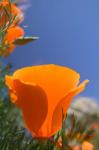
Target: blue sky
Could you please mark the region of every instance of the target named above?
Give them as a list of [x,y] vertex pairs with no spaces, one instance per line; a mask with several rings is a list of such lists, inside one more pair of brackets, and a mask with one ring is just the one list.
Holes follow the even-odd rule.
[[29,27],[25,29],[27,35],[36,35],[40,37],[39,40],[24,46],[16,48],[16,49],[5,62],[13,62],[14,68],[19,68],[25,66],[37,64],[41,64],[52,63],[56,64],[63,65],[73,68],[81,74],[81,80],[87,79],[91,80],[85,91],[82,95],[96,98],[98,101],[99,97],[99,1],[97,0],[31,0],[31,7],[27,10],[26,14],[26,18],[23,24]]

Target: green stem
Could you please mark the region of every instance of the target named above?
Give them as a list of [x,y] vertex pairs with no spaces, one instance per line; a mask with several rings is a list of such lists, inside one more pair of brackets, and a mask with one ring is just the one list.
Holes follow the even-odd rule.
[[40,139],[39,142],[40,146],[40,150],[45,150],[46,148],[46,140],[42,139]]

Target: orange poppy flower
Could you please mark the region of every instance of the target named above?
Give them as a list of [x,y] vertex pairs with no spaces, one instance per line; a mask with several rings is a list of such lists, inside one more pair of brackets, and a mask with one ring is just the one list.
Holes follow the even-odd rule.
[[74,96],[84,90],[85,86],[88,82],[88,80],[85,80],[82,84],[78,85],[80,76],[78,73],[73,70],[66,67],[64,67],[56,65],[48,64],[50,65],[45,65],[26,67],[18,70],[11,76],[6,76],[5,79],[6,84],[8,87],[10,92],[11,100],[14,103],[21,108],[26,125],[29,130],[33,136],[45,138],[47,138],[55,134],[61,127],[63,118],[63,114],[62,113],[66,114],[68,108]]
[[[12,18],[16,17],[13,22],[10,26],[13,26],[23,21],[24,15],[23,17],[23,12],[21,11],[19,7],[18,8],[15,4],[11,3],[10,5],[9,0],[4,0],[0,2],[0,15],[1,15],[0,19],[1,17],[0,22],[0,26],[4,26],[6,22],[6,24],[9,24],[10,22],[9,14],[10,16],[10,13]],[[7,14],[5,10],[5,8],[7,10]],[[8,12],[9,15],[7,15]]]

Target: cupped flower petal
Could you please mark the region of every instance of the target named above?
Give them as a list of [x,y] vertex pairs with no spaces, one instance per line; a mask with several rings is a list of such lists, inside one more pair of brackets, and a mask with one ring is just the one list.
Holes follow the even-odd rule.
[[[66,114],[67,109],[71,101],[74,96],[82,91],[88,81],[83,82],[82,84],[78,86],[80,75],[76,72],[73,70],[69,68],[56,65],[48,64],[50,65],[44,65],[28,67],[23,68],[16,71],[15,72],[12,77],[6,77],[6,83],[10,90],[10,93],[11,97],[15,100],[12,100],[13,103],[18,104],[22,110],[25,121],[28,128],[31,132],[34,135],[38,137],[49,137],[56,133],[59,129],[61,127],[62,121],[62,107],[63,109],[64,114]],[[44,111],[46,115],[45,116],[47,117],[43,117],[43,121],[39,123],[37,129],[36,126],[35,120],[39,120],[39,118],[43,112],[42,113],[39,111]],[[38,112],[39,116],[35,115],[35,108]],[[38,101],[39,102],[39,106],[37,105]],[[40,110],[38,111],[38,107]]]
[[13,77],[9,76],[6,75],[5,80],[6,84],[9,88],[9,91],[12,103],[16,104],[17,106],[18,104],[18,99],[16,93],[15,88],[13,84]]
[[44,90],[39,86],[34,84],[34,85],[29,83],[25,83],[17,79],[16,79],[13,81],[16,93],[18,100],[18,105],[21,107],[23,114],[24,119],[28,128],[31,132],[33,135],[37,134],[37,133],[39,129],[43,123],[47,115],[48,109],[48,103],[46,94]]
[[62,125],[63,120],[64,118],[62,117],[66,116],[66,113],[69,106],[74,96],[75,96],[84,90],[86,85],[86,84],[90,81],[86,80],[84,82],[79,85],[79,86],[75,88],[70,91],[65,95],[64,96],[61,100],[60,98],[60,101],[56,107],[53,113],[52,119],[52,123],[51,127],[52,129],[51,130],[51,134],[53,132],[54,135],[54,132],[58,131],[58,130]]

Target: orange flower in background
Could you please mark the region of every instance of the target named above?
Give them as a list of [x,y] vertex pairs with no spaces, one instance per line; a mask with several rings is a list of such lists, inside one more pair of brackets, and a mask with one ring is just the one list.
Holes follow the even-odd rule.
[[[12,26],[16,25],[21,22],[22,22],[24,17],[23,13],[20,8],[16,6],[16,5],[12,3],[10,5],[9,0],[2,0],[0,3],[0,16],[1,14],[0,19],[1,17],[0,22],[0,26],[4,26],[6,21],[6,24],[9,24],[10,23],[10,19],[13,18],[14,20],[10,26]],[[10,14],[11,18],[9,18],[9,16]],[[5,10],[6,8],[6,12]],[[9,15],[7,15],[8,13]]]
[[19,38],[24,36],[24,31],[21,27],[17,26],[13,27],[11,27],[8,29],[4,39],[5,47],[4,51],[1,47],[0,51],[0,55],[5,56],[5,57],[9,55],[11,53],[12,53],[15,47],[16,46],[12,43]]
[[[24,36],[24,30],[20,27],[18,25],[23,19],[23,12],[20,10],[21,9],[14,4],[9,2],[11,1],[7,0],[2,0],[0,3],[0,15],[1,19],[0,20],[0,24],[1,28],[5,28],[3,30],[5,31],[5,35],[1,42],[0,52],[0,56],[5,56],[3,57],[9,56],[9,54],[13,52],[13,51],[16,46],[12,43],[19,38]],[[11,24],[10,23],[11,18],[15,18],[14,20],[12,19],[13,20]]]
[[11,76],[6,76],[5,79],[6,84],[8,87],[10,92],[11,100],[12,102],[21,108],[26,125],[29,130],[33,136],[45,138],[47,138],[55,134],[61,127],[62,126],[63,114],[66,115],[67,110],[74,96],[83,91],[85,87],[89,80],[85,80],[82,84],[78,85],[80,76],[78,73],[73,70],[69,68],[56,65],[54,65],[48,64],[50,65],[45,65],[26,67],[18,70]]
[[[86,141],[85,141],[82,143],[81,150],[94,150],[94,146],[90,143]],[[72,149],[75,150],[80,150],[80,147],[78,146],[76,146]]]
[[8,29],[6,35],[5,34],[5,39],[4,39],[6,43],[12,43],[17,39],[24,36],[24,31],[21,27],[17,26],[13,27],[12,27]]
[[82,150],[93,150],[94,148],[94,146],[90,143],[86,141],[84,142],[83,142],[82,146]]

